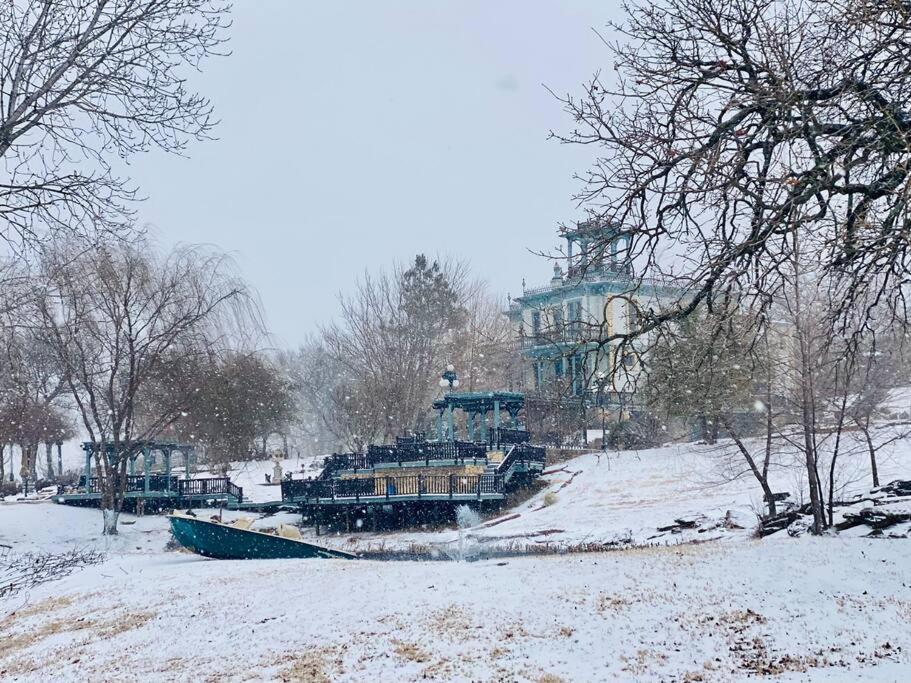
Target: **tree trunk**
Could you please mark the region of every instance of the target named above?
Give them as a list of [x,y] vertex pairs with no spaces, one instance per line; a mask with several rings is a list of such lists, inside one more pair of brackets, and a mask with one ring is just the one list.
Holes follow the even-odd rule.
[[117,524],[120,512],[113,509],[102,509],[103,517],[103,535],[109,536],[118,534],[118,529]]
[[757,466],[755,460],[740,437],[735,431],[732,421],[726,418],[720,418],[719,421],[723,420],[725,427],[738,449],[744,457],[751,471],[758,482],[763,493],[768,509],[769,516],[774,516],[777,512],[776,502],[767,478],[767,464],[761,472]]
[[874,487],[880,487],[876,455],[876,450],[869,432],[869,428],[862,428],[867,445],[870,457],[871,469],[873,484]]
[[47,474],[48,479],[54,479],[55,475],[54,476],[53,454],[52,452],[53,444],[49,442],[45,442]]
[[2,483],[5,477],[5,449],[6,445],[0,442],[0,483]]
[[37,470],[37,462],[38,444],[37,442],[29,446],[28,450],[29,454],[29,467],[30,477],[34,483],[38,480]]
[[62,444],[57,442],[57,458],[58,476],[63,477],[62,452]]

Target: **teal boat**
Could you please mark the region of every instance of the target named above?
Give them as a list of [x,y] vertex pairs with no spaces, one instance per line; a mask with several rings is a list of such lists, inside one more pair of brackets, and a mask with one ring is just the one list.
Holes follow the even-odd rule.
[[180,513],[174,513],[168,516],[173,536],[182,546],[195,553],[215,559],[292,559],[297,558],[356,559],[356,555],[309,543],[301,539],[299,531],[294,527],[281,524],[274,534],[250,529],[253,520],[243,519],[228,523],[200,519],[194,516]]

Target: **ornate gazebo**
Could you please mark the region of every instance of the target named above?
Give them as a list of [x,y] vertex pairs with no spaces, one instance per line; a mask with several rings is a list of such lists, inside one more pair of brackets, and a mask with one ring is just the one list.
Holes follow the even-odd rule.
[[[523,393],[502,391],[490,392],[450,392],[433,403],[433,407],[437,412],[437,438],[441,441],[445,439],[451,441],[455,439],[454,410],[461,410],[466,414],[467,436],[469,441],[487,441],[489,429],[499,430],[503,426],[501,420],[503,411],[508,415],[507,426],[513,429],[520,429],[519,414],[524,406],[525,398]],[[489,412],[493,414],[492,425],[488,419]]]

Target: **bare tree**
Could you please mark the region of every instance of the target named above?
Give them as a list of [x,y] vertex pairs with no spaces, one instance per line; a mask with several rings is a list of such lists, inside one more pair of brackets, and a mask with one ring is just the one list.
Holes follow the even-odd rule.
[[[844,353],[853,353],[874,322],[907,323],[906,294],[911,266],[908,242],[911,148],[905,143],[911,122],[906,95],[911,87],[911,7],[900,0],[661,0],[626,6],[627,21],[614,27],[620,39],[608,44],[616,77],[594,76],[580,97],[560,97],[576,126],[557,140],[597,147],[599,156],[587,174],[579,197],[599,219],[615,221],[633,266],[631,290],[644,278],[671,274],[684,290],[675,304],[644,313],[637,329],[595,339],[601,345],[625,341],[729,300],[750,309],[760,328],[775,320],[774,309],[786,299],[794,322],[793,372],[808,482],[817,533],[824,525],[822,486],[818,470],[818,363],[833,338],[845,339]],[[808,312],[806,287],[817,307]]]
[[7,324],[3,329],[3,353],[0,359],[3,390],[2,403],[2,419],[9,427],[8,439],[20,445],[23,460],[22,467],[23,477],[38,480],[37,457],[39,444],[44,443],[46,451],[46,475],[51,479],[54,475],[50,448],[59,435],[68,432],[68,420],[61,401],[66,388],[64,371],[42,335],[15,323]]
[[356,448],[406,432],[426,430],[430,421],[430,404],[437,389],[439,374],[448,363],[454,364],[464,385],[473,389],[501,388],[511,368],[509,330],[505,316],[488,300],[485,285],[471,278],[466,264],[433,261],[420,254],[408,266],[362,277],[353,296],[342,298],[341,319],[323,329],[320,346],[337,377],[323,387],[330,413],[323,421],[347,447]]
[[189,140],[207,138],[215,124],[210,101],[188,88],[186,77],[224,44],[228,3],[217,0],[11,0],[0,5],[0,166],[0,237],[13,247],[33,246],[52,235],[124,230],[129,226],[130,206],[137,189],[114,172],[113,161],[155,148],[180,153]]
[[835,327],[866,318],[876,308],[884,308],[903,321],[909,257],[904,232],[908,214],[909,147],[903,142],[907,133],[906,93],[911,85],[911,61],[902,60],[911,31],[911,8],[897,0],[758,0],[666,0],[627,6],[627,22],[615,27],[622,41],[608,44],[617,78],[592,78],[582,97],[561,98],[577,126],[558,140],[597,146],[600,156],[587,175],[580,198],[598,213],[619,222],[640,276],[671,269],[688,290],[676,305],[644,316],[640,331],[686,315],[723,292],[764,309],[783,286],[796,241],[804,258],[817,264],[837,294],[825,318]]
[[68,389],[95,452],[94,460],[101,487],[105,534],[117,533],[117,518],[122,507],[127,464],[143,440],[152,439],[179,418],[190,397],[178,384],[171,395],[157,403],[155,410],[142,410],[139,401],[147,384],[175,353],[187,359],[229,343],[234,332],[256,320],[252,297],[224,255],[197,248],[177,248],[161,258],[147,242],[136,245],[116,243],[89,253],[52,252],[43,263],[42,281],[34,295],[35,325],[41,328],[65,372]]

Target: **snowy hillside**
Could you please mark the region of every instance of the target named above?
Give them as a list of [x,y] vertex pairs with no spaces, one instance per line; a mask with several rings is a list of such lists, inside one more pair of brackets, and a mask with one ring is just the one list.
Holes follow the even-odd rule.
[[[716,446],[678,445],[657,449],[589,454],[549,467],[544,478],[547,487],[518,508],[507,510],[497,519],[489,520],[468,532],[481,548],[538,545],[560,548],[580,544],[669,544],[712,539],[746,539],[752,535],[763,507],[761,489],[747,472],[733,481],[728,475],[730,444],[722,443]],[[446,548],[456,545],[458,534],[454,531],[386,534],[357,533],[328,539],[334,545],[354,551],[380,547],[401,548],[416,544]],[[839,466],[838,498],[847,498],[870,489],[866,455],[854,435],[847,435]],[[903,439],[880,453],[880,475],[882,482],[911,477],[911,440]],[[803,487],[802,471],[792,455],[780,454],[771,473],[774,491],[792,492],[792,501],[802,503],[798,493]],[[658,530],[682,519],[695,524],[691,529]]]

